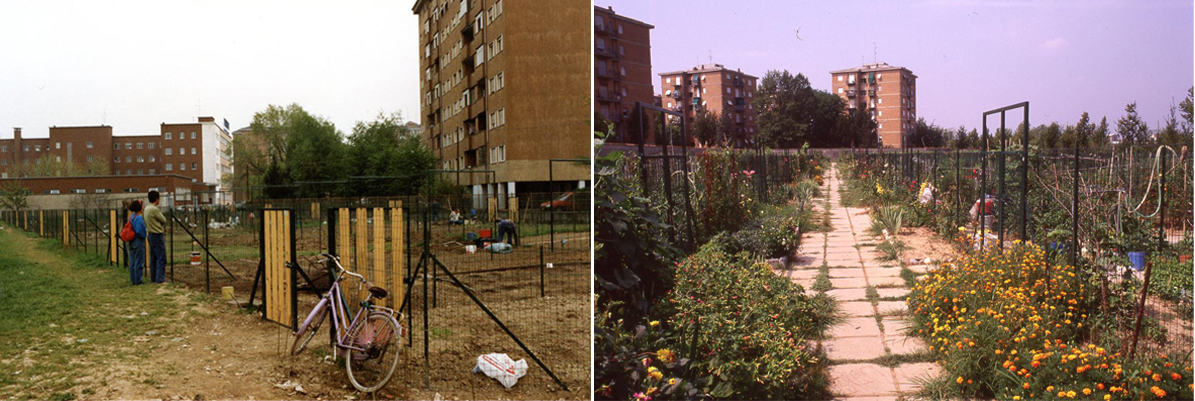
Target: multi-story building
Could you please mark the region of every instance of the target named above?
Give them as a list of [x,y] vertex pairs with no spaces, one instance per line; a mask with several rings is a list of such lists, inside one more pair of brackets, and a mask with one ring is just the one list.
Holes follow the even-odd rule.
[[[111,126],[50,127],[48,138],[25,138],[20,128],[14,128],[13,139],[0,139],[0,178],[24,178],[34,174],[32,164],[49,162],[73,164],[80,175],[97,176],[143,176],[176,175],[190,178],[197,187],[220,191],[223,175],[232,173],[230,145],[232,136],[211,117],[200,117],[196,123],[161,124],[161,133],[148,135],[114,135]],[[224,202],[223,197],[212,197],[211,202]],[[40,181],[45,185],[53,185],[52,178]]]
[[615,125],[615,141],[629,141],[629,119],[636,102],[642,102],[649,105],[653,104],[654,89],[652,84],[650,34],[654,26],[628,17],[616,14],[612,7],[603,8],[594,6],[594,112]]
[[866,108],[876,123],[881,146],[898,148],[916,145],[905,143],[905,139],[916,127],[916,76],[907,68],[889,65],[885,63],[874,63],[855,68],[834,71],[830,72],[832,80],[832,92],[837,94],[846,101],[848,109]]
[[758,130],[757,113],[752,104],[755,98],[758,78],[741,72],[741,70],[731,70],[720,64],[703,64],[687,70],[660,73],[663,108],[682,112],[686,115],[687,128],[691,131],[693,122],[698,112],[705,111],[719,116],[726,114],[733,118],[736,132],[733,146],[744,146],[751,143]]
[[[589,77],[590,3],[569,1],[490,0],[417,0],[412,10],[419,17],[420,87],[422,137],[440,160],[441,170],[473,170],[477,173],[452,174],[450,178],[470,187],[474,195],[497,196],[504,206],[506,198],[522,193],[548,192],[550,159],[584,158],[590,154]],[[590,177],[589,169],[572,163],[552,164],[558,191],[584,184]]]

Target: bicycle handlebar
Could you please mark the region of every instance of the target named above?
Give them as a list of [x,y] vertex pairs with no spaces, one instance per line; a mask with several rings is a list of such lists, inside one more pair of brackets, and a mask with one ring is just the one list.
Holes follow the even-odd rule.
[[322,253],[319,255],[325,257],[334,263],[338,270],[345,274],[352,276],[357,278],[363,282],[368,282],[363,276],[346,270],[339,262],[339,257],[326,253]]

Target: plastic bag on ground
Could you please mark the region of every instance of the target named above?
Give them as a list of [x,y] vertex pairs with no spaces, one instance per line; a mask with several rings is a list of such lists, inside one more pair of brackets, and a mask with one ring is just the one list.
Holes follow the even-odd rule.
[[509,244],[498,242],[500,243],[494,243],[489,245],[484,248],[487,251],[494,253],[509,253],[513,251],[513,247]]
[[477,365],[473,368],[473,373],[483,372],[488,376],[499,381],[503,385],[507,388],[511,388],[517,383],[518,379],[524,376],[527,370],[527,363],[522,359],[515,361],[510,358],[507,354],[492,353],[479,356],[477,360]]

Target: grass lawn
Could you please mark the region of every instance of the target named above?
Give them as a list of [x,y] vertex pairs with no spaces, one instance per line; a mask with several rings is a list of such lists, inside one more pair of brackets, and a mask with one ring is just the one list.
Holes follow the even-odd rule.
[[6,226],[0,233],[0,303],[0,399],[23,398],[67,400],[87,397],[108,383],[102,375],[105,366],[115,364],[133,364],[151,354],[153,347],[138,343],[135,338],[153,330],[155,336],[170,336],[181,332],[186,318],[179,318],[179,304],[195,302],[184,291],[169,284],[130,286],[127,271],[107,265],[100,257],[67,251],[53,241],[40,239]]

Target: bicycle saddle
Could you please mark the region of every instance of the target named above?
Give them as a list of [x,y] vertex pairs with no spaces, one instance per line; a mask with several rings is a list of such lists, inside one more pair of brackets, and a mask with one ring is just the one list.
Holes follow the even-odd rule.
[[388,294],[387,290],[378,286],[370,285],[368,290],[375,298],[384,299]]

